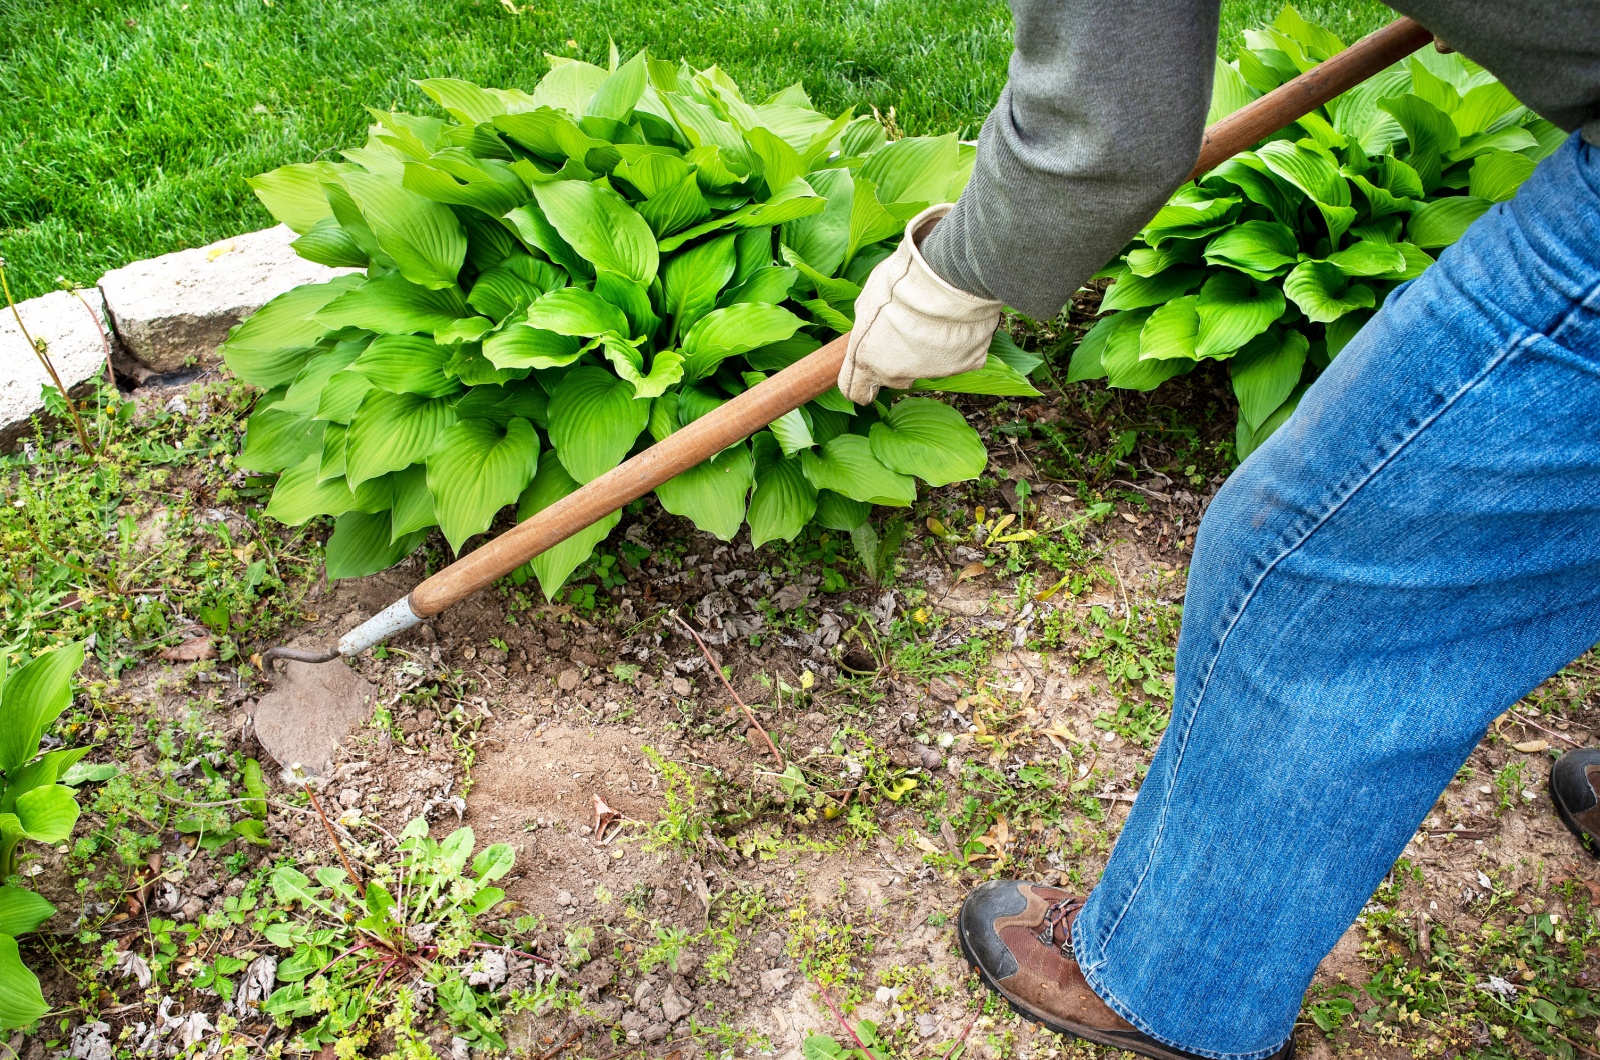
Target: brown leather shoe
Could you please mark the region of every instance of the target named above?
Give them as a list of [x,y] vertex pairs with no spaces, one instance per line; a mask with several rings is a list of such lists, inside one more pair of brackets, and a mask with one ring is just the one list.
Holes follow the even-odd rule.
[[[1163,1044],[1142,1033],[1111,1010],[1088,986],[1072,953],[1069,928],[1086,899],[1046,885],[1007,880],[983,883],[964,902],[958,918],[958,935],[964,952],[987,986],[1002,996],[1017,1013],[1058,1033],[1161,1060],[1204,1060],[1198,1056]],[[1292,1060],[1294,1049],[1292,1037],[1270,1060]]]
[[1552,768],[1549,785],[1559,817],[1593,856],[1600,857],[1600,749],[1586,748],[1566,752]]

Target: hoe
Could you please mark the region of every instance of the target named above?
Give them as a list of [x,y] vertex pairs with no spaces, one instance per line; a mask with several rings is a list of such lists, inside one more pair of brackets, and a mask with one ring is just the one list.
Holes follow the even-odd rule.
[[[530,560],[665,482],[744,439],[834,386],[845,355],[848,335],[841,335],[820,349],[674,433],[418,584],[406,595],[348,633],[335,645],[319,651],[277,647],[263,653],[264,668],[270,677],[274,659],[316,664],[356,655],[462,601]],[[1206,129],[1192,180],[1434,40],[1430,31],[1404,16]]]

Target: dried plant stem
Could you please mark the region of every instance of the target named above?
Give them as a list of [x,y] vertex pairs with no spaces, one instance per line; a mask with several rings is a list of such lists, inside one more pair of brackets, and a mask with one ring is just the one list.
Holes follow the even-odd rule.
[[108,383],[114,390],[117,386],[117,379],[116,372],[113,362],[113,355],[109,335],[103,321],[82,295],[79,288],[63,280],[63,286],[74,295],[94,322],[101,337],[105,354]]
[[959,1049],[964,1045],[983,1010],[982,1004],[980,1003],[959,1038],[953,1042],[941,1060],[950,1060]]
[[1582,747],[1582,744],[1568,736],[1545,727],[1522,714],[1514,712],[1512,716],[1516,723],[1535,729],[1557,739],[1565,742],[1572,747],[1577,748]]
[[96,449],[91,443],[76,404],[57,372],[43,345],[35,341],[29,334],[9,289],[3,261],[0,259],[0,290],[12,312],[24,340],[33,351],[60,393],[68,411],[81,445],[85,452],[91,456],[96,454]]
[[355,883],[364,902],[366,897],[364,881],[354,870],[331,823],[324,812],[310,783],[305,783],[304,788],[315,810],[332,842],[345,869]]
[[825,987],[819,979],[813,977],[812,981],[817,988],[820,995],[839,1023],[849,1035],[855,1045],[864,1055],[868,1055],[867,1047],[856,1032],[847,1021],[844,1015]]
[[751,711],[734,689],[713,658],[701,637],[683,618],[674,612],[672,616],[676,622],[686,630],[699,646],[709,666],[718,677],[743,712],[750,726],[760,734],[781,771],[785,769],[785,762],[770,736],[757,720]]

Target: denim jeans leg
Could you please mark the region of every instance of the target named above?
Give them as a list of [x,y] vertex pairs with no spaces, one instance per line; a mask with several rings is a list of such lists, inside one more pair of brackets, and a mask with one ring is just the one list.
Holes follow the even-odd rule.
[[1252,1060],[1269,1055],[1288,1038],[1314,969],[1359,911],[1494,717],[1600,638],[1600,167],[1600,151],[1574,137],[1541,164],[1514,200],[1493,207],[1417,281],[1397,292],[1309,391],[1291,420],[1238,470],[1216,497],[1201,526],[1186,596],[1172,720],[1108,866],[1074,928],[1074,948],[1091,986],[1119,1013],[1156,1039],[1218,1060]]

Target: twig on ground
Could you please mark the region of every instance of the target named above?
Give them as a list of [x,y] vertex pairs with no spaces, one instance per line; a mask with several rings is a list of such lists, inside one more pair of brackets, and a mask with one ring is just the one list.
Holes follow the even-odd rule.
[[304,783],[303,786],[323,826],[333,843],[336,851],[347,872],[357,887],[364,902],[366,898],[364,880],[354,870],[332,825],[324,812],[316,795],[309,783]]
[[818,990],[820,995],[839,1023],[849,1035],[856,1047],[867,1054],[867,1047],[860,1037],[847,1021],[844,1015],[827,990],[819,979],[813,977],[812,981]]
[[551,1060],[565,1050],[581,1037],[583,1032],[581,1028],[573,1031],[568,1037],[553,1048],[539,1057],[538,1060]]
[[1512,716],[1517,723],[1537,730],[1562,741],[1575,748],[1583,747],[1581,743],[1559,732],[1549,729],[1530,719],[1523,714],[1514,712]]
[[955,1053],[964,1045],[983,1010],[982,1004],[980,1003],[962,1033],[944,1054],[941,1060],[951,1060]]
[[4,270],[5,260],[0,257],[0,291],[11,310],[22,337],[52,380],[70,416],[81,446],[87,455],[96,456],[97,451],[90,441],[75,401],[59,375],[47,352],[47,344],[42,340],[36,341],[29,334],[10,291]]
[[710,668],[718,677],[743,712],[749,725],[760,734],[781,771],[786,768],[783,758],[770,736],[757,720],[749,708],[735,690],[721,669],[717,664],[699,634],[676,612],[672,612],[673,619],[688,632],[700,648]]
[[105,353],[105,359],[109,385],[114,389],[117,387],[117,378],[113,360],[113,355],[108,332],[103,321],[83,297],[78,287],[62,278],[62,287],[73,294],[84,308],[96,325],[101,337]]

